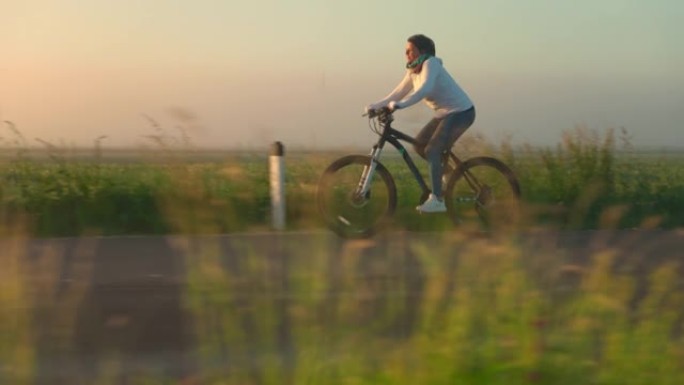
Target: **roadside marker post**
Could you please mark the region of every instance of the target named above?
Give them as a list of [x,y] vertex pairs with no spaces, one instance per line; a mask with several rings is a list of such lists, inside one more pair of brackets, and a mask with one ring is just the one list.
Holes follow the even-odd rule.
[[284,158],[284,147],[282,143],[278,141],[272,144],[269,160],[269,172],[271,203],[271,216],[273,229],[278,230],[284,230],[285,226],[285,215],[286,211],[285,198],[285,181]]

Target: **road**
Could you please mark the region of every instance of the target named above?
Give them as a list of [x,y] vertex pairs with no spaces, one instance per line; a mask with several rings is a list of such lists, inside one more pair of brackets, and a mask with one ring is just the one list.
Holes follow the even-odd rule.
[[[377,309],[400,288],[404,294],[400,322],[390,321],[383,329],[397,339],[413,333],[426,308],[426,289],[433,280],[444,279],[444,272],[456,272],[467,258],[479,258],[479,251],[494,259],[512,252],[543,276],[585,270],[597,256],[611,255],[615,271],[635,276],[638,288],[634,301],[646,290],[648,274],[666,263],[673,263],[681,273],[684,245],[684,230],[606,230],[569,232],[537,231],[502,240],[429,233],[392,233],[367,241],[344,241],[327,232],[269,233],[187,237],[102,237],[20,240],[0,239],[4,268],[3,289],[9,293],[4,312],[21,315],[26,322],[16,332],[26,336],[34,358],[33,384],[92,383],[113,371],[114,383],[128,383],[142,370],[189,383],[202,369],[244,371],[250,383],[262,383],[265,375],[260,369],[263,344],[250,344],[250,340],[265,340],[259,317],[267,310],[275,328],[272,346],[285,368],[297,365],[298,347],[294,334],[299,328],[344,328],[351,320],[343,311],[353,296],[358,307],[354,317],[377,320],[387,315]],[[457,284],[447,277],[442,294],[433,300],[436,311],[450,307],[448,297]],[[198,354],[198,344],[217,340],[216,361],[210,364]],[[0,362],[0,383],[11,383],[16,373],[11,364]],[[229,335],[239,329],[241,343]],[[229,300],[220,296],[230,293]]]

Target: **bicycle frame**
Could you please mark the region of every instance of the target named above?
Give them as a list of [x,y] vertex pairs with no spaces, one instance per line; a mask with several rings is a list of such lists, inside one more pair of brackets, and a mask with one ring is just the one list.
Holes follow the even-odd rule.
[[[421,189],[425,198],[431,191],[427,185],[425,179],[418,169],[415,163],[404,146],[402,145],[401,141],[414,145],[419,144],[414,138],[390,126],[393,119],[392,120],[391,114],[379,117],[382,131],[378,140],[373,146],[370,154],[372,163],[364,168],[357,190],[359,197],[365,197],[367,193],[377,164],[386,143],[388,143],[395,147],[408,167]],[[457,167],[462,162],[454,155],[448,152],[445,155],[445,162],[450,154]]]

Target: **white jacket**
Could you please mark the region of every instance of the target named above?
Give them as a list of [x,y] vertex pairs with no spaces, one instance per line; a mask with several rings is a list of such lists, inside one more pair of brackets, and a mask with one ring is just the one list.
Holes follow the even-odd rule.
[[378,109],[386,106],[393,100],[396,104],[396,108],[406,108],[424,99],[427,105],[434,110],[436,118],[441,118],[451,113],[464,111],[474,106],[472,101],[451,76],[442,65],[442,60],[436,57],[431,57],[422,64],[422,70],[417,74],[409,69],[400,83],[392,92],[383,99],[369,106],[370,109]]

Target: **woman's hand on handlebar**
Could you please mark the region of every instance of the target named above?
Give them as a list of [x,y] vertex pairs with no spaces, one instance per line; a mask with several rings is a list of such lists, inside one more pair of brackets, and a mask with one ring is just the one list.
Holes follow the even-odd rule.
[[398,102],[394,101],[390,101],[388,104],[387,108],[388,108],[390,112],[393,112],[401,108],[398,104],[399,104]]
[[[367,116],[371,118],[384,114],[390,114],[396,109],[397,109],[395,105],[393,110],[390,106],[378,107],[372,108],[373,106],[372,105],[365,108],[365,113],[361,116]],[[391,105],[395,102],[390,102]]]

